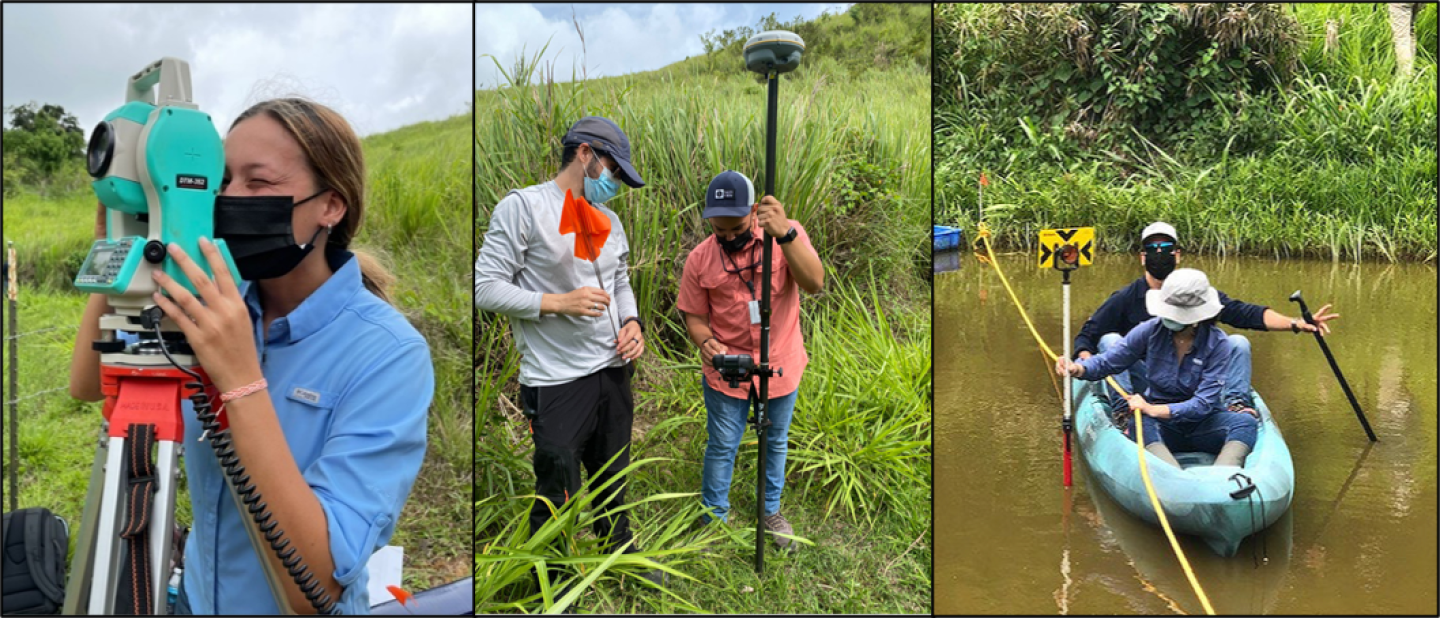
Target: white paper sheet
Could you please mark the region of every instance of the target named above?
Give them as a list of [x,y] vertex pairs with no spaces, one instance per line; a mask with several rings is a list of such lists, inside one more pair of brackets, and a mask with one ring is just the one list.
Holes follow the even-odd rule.
[[387,545],[376,552],[368,559],[367,566],[369,571],[368,592],[371,605],[374,606],[394,600],[394,595],[385,587],[389,585],[402,586],[403,547],[397,546],[391,546]]

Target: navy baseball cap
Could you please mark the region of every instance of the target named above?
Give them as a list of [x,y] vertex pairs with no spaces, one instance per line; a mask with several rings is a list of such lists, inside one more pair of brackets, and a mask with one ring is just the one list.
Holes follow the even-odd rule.
[[597,116],[587,116],[574,123],[562,139],[562,146],[578,145],[583,143],[588,144],[615,159],[621,169],[620,179],[632,188],[641,188],[646,184],[630,162],[631,154],[629,140],[621,129],[612,121],[606,118]]
[[725,171],[715,177],[709,184],[706,194],[706,205],[701,218],[724,217],[741,217],[749,215],[756,201],[753,183],[744,175],[735,171]]

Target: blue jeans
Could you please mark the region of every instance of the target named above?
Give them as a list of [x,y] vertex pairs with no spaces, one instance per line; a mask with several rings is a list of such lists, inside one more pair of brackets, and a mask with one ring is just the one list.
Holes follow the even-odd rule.
[[[1179,423],[1147,417],[1144,422],[1145,445],[1161,441],[1173,452],[1206,452],[1217,455],[1227,441],[1239,441],[1254,449],[1259,422],[1248,414],[1221,410],[1215,411],[1198,421],[1187,423]],[[1133,413],[1127,422],[1127,435],[1133,435]]]
[[[1248,414],[1238,414],[1225,411],[1217,411],[1194,423],[1177,423],[1149,418],[1144,424],[1144,441],[1146,445],[1162,440],[1174,452],[1202,451],[1217,454],[1226,441],[1241,441],[1253,449],[1259,422]],[[1222,392],[1222,402],[1241,395],[1248,401],[1251,390],[1251,348],[1249,340],[1244,335],[1229,334],[1232,352]],[[1127,370],[1114,376],[1121,386],[1130,392],[1143,392],[1148,386],[1144,361],[1138,361]],[[1101,354],[1123,338],[1117,333],[1108,333],[1100,339],[1098,347]],[[1128,409],[1128,404],[1111,389],[1107,389],[1113,410]],[[1133,415],[1127,415],[1126,433],[1133,436]]]
[[[714,390],[706,383],[704,387],[704,396],[707,412],[707,443],[702,472],[702,504],[710,509],[715,517],[726,521],[730,504],[728,498],[738,447],[747,427],[750,405],[747,399],[734,398]],[[788,442],[788,432],[798,391],[785,396],[769,399],[768,416],[772,424],[767,431],[765,500],[764,513],[768,516],[779,512]],[[704,518],[707,523],[714,518],[707,514]]]

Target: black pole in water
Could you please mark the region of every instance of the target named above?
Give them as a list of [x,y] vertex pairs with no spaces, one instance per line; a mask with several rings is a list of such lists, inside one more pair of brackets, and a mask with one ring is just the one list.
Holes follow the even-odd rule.
[[1289,297],[1290,301],[1299,303],[1304,321],[1318,328],[1313,334],[1333,371],[1336,376],[1356,415],[1371,442],[1375,442],[1378,440],[1338,365],[1322,334],[1318,329],[1319,325],[1314,319],[1301,295],[1301,291],[1297,290]]

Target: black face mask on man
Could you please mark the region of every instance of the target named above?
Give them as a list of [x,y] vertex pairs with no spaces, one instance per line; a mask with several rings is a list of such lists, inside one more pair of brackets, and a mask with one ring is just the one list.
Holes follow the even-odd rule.
[[717,235],[716,240],[724,251],[728,253],[735,253],[744,249],[750,242],[753,238],[753,232],[748,229],[744,232],[736,235],[728,240],[722,240]]
[[324,227],[318,228],[310,240],[303,244],[296,244],[292,225],[293,209],[330,190],[324,189],[302,200],[295,201],[293,196],[217,196],[215,203],[215,237],[225,240],[242,279],[251,281],[281,277],[296,268],[310,252]]
[[1145,270],[1156,279],[1162,281],[1175,270],[1176,262],[1173,243],[1166,243],[1170,246],[1156,247],[1147,246],[1145,252]]
[[744,231],[727,240],[721,239],[718,233],[715,238],[718,245],[727,253],[736,253],[746,248],[754,237],[753,230],[754,224],[754,220],[749,220],[749,224]]

